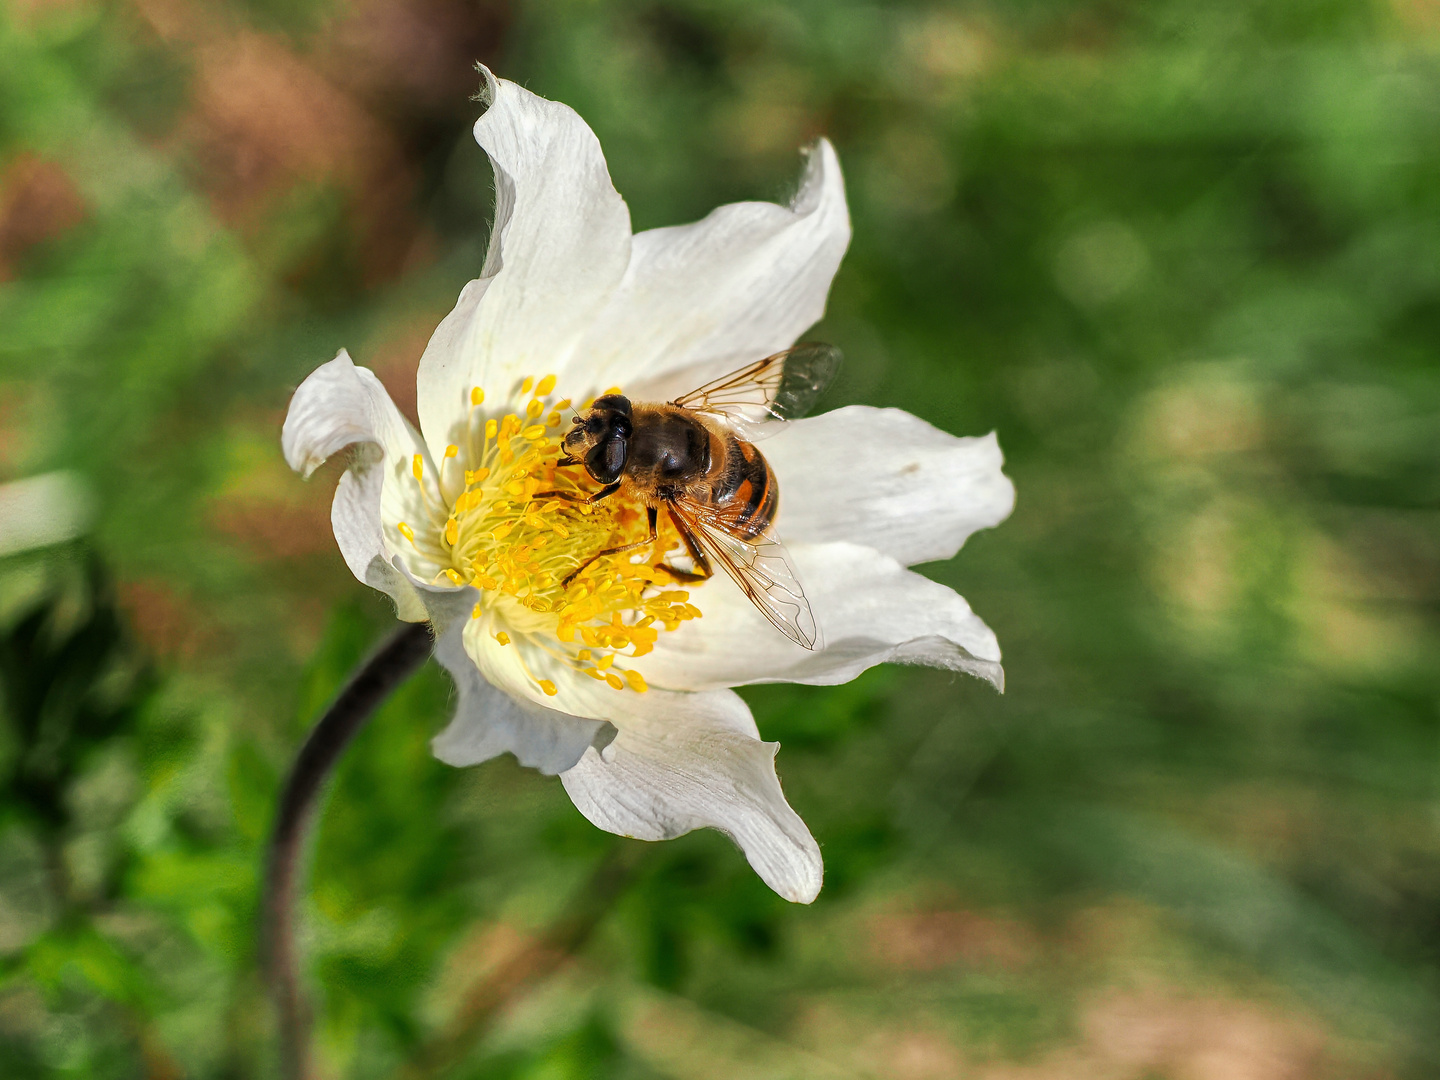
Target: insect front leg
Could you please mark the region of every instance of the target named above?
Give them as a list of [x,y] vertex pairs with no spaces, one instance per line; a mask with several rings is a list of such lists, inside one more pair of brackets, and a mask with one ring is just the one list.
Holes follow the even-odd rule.
[[[645,539],[628,544],[602,550],[593,555],[582,563],[561,582],[561,588],[567,588],[581,572],[602,557],[628,552],[654,543],[658,537],[657,523],[658,519],[658,509],[650,506],[647,510],[649,529],[649,535]],[[606,492],[601,492],[596,498],[603,497]],[[618,488],[618,484],[612,486]]]
[[703,581],[713,576],[713,569],[708,558],[704,553],[690,528],[681,515],[672,512],[668,514],[692,560],[693,571],[683,571],[663,562],[657,564],[656,568],[664,571],[682,582],[693,583]]
[[535,493],[532,499],[537,500],[545,498],[553,498],[585,505],[593,505],[612,495],[620,489],[622,483],[618,481],[606,486],[591,496],[583,496],[572,492],[552,491]]

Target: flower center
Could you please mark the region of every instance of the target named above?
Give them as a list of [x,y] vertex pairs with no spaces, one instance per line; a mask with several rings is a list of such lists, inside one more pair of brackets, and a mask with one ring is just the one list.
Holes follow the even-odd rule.
[[[531,395],[523,414],[483,419],[484,390],[473,388],[465,446],[449,445],[440,464],[439,487],[449,506],[433,508],[426,536],[402,521],[397,528],[422,554],[445,567],[434,579],[475,586],[483,593],[472,617],[489,617],[529,636],[567,665],[617,689],[647,690],[644,677],[622,661],[650,653],[660,631],[671,631],[701,614],[684,590],[665,588],[672,580],[661,566],[667,553],[684,547],[667,514],[660,517],[657,540],[645,545],[649,530],[646,506],[620,491],[595,504],[586,502],[598,489],[581,464],[558,466],[567,399],[550,404],[555,377],[524,379],[520,396]],[[552,681],[538,678],[534,682],[549,696],[558,692]],[[416,454],[413,467],[417,482],[423,478],[423,458]],[[595,559],[600,552],[633,544],[642,546]],[[504,646],[511,635],[502,629],[493,636]]]

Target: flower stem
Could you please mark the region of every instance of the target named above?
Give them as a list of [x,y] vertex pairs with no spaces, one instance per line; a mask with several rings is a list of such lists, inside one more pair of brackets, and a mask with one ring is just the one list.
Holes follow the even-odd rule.
[[431,651],[431,635],[428,623],[403,624],[356,672],[312,730],[296,758],[283,789],[268,852],[262,914],[262,953],[279,1017],[281,1070],[284,1080],[310,1080],[309,1033],[311,1014],[300,976],[295,934],[295,906],[301,859],[320,794],[345,749],[387,697],[425,662]]

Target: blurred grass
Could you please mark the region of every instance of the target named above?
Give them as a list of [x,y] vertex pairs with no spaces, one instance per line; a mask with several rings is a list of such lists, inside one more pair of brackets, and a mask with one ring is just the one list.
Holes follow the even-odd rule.
[[64,468],[85,479],[100,508],[88,540],[0,561],[0,1073],[18,1078],[272,1076],[271,1022],[254,966],[255,874],[278,780],[306,726],[389,618],[342,567],[327,526],[333,468],[304,485],[279,460],[278,427],[291,387],[343,344],[407,403],[423,341],[482,258],[490,200],[487,166],[469,137],[474,59],[578,109],[598,133],[638,229],[696,218],[723,200],[786,197],[804,141],[829,133],[845,167],[857,231],[819,336],[844,348],[848,367],[827,403],[897,404],[962,435],[997,429],[1020,494],[1015,517],[930,573],[966,594],[1006,647],[1007,695],[930,671],[878,669],[845,687],[747,690],[791,798],[824,847],[828,884],[814,908],[786,906],[715,833],[655,846],[612,840],[579,819],[558,785],[504,761],[456,772],[427,756],[450,690],[433,670],[395,697],[357,746],[332,794],[317,844],[307,943],[322,993],[322,1053],[337,1077],[418,1075],[492,974],[589,895],[594,868],[618,859],[627,878],[556,975],[529,982],[437,1075],[459,1077],[1426,1077],[1440,1068],[1440,808],[1436,791],[1440,544],[1440,17],[1419,1],[971,3],[371,0],[324,2],[0,1],[0,482]]

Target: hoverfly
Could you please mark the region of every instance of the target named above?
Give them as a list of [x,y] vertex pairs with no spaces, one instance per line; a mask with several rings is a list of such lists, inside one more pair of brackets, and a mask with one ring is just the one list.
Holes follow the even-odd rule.
[[717,562],[772,624],[805,649],[817,648],[818,627],[788,555],[773,527],[779,500],[778,483],[767,461],[753,443],[807,412],[839,369],[840,350],[824,344],[803,344],[761,359],[666,403],[633,402],[621,394],[605,394],[576,416],[562,443],[565,455],[557,464],[582,464],[601,489],[586,501],[596,503],[622,490],[648,508],[649,536],[644,540],[596,552],[565,579],[565,586],[596,559],[642,548],[656,541],[659,510],[666,510],[691,559],[689,572],[662,563],[659,567],[681,581],[701,581],[711,577]]

